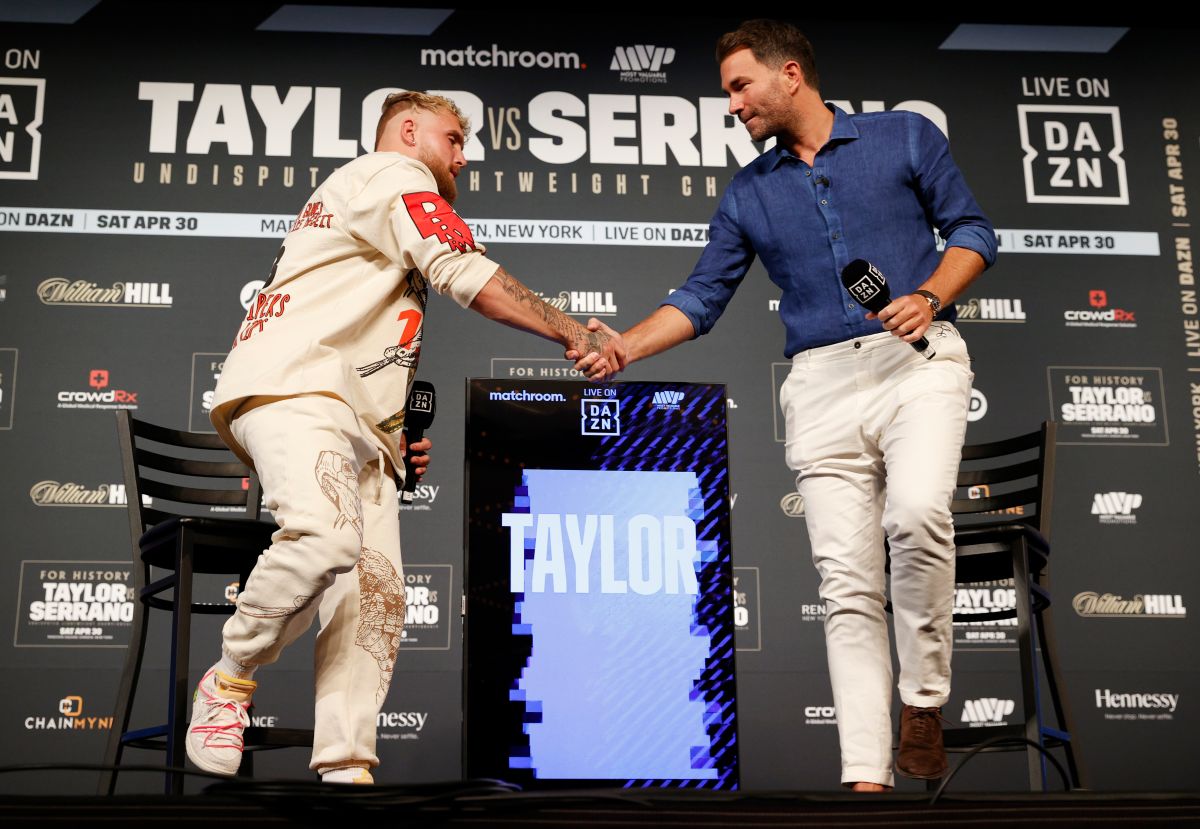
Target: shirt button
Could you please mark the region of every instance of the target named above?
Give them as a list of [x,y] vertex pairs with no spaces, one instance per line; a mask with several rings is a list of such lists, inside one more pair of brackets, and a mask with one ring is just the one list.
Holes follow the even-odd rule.
[[806,177],[811,177],[812,173],[811,170],[806,170],[805,173]]
[[848,304],[847,307],[848,309],[853,310],[855,307],[855,305],[853,304]]
[[832,239],[836,240],[840,238],[840,233],[835,231],[832,235]]
[[820,202],[821,205],[827,205],[827,201],[826,199],[822,199]]
[[860,349],[861,347],[861,342],[856,341],[854,344],[854,348],[856,349]]

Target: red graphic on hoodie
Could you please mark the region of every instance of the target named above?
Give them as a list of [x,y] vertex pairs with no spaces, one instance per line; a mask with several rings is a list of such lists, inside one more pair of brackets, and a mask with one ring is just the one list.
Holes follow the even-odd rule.
[[437,237],[438,241],[447,244],[453,249],[463,253],[477,249],[472,234],[467,225],[441,196],[432,192],[404,194],[403,200],[410,216],[423,238]]

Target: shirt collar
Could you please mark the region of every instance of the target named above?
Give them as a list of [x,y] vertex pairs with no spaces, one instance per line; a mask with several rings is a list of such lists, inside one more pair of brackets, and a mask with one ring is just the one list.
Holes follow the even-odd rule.
[[[834,115],[834,120],[828,144],[842,140],[853,140],[859,138],[859,132],[849,115],[836,105],[826,101],[825,105]],[[775,156],[770,169],[776,169],[784,158],[797,158],[791,151],[777,143],[772,150]]]

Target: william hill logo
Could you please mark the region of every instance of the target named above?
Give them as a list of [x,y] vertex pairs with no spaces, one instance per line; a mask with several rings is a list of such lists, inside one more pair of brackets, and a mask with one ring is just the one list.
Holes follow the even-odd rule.
[[965,700],[960,722],[968,723],[970,727],[983,727],[1004,725],[1006,717],[1015,711],[1015,700],[994,698],[980,698],[973,700]]
[[570,315],[605,316],[614,316],[617,312],[617,307],[614,301],[612,292],[578,291],[560,291],[557,296],[549,297],[540,292],[535,295],[558,310]]
[[[125,484],[101,484],[91,489],[73,482],[60,482],[52,480],[43,480],[32,486],[29,493],[33,503],[40,507],[68,506],[81,507],[123,507],[128,504]],[[152,502],[149,496],[143,496],[143,503],[148,505]]]
[[24,727],[28,730],[106,730],[112,727],[113,717],[84,716],[84,698],[78,695],[68,695],[58,701],[58,716],[29,716],[24,719]]
[[1024,323],[1026,319],[1026,313],[1023,309],[1021,299],[998,298],[972,298],[964,302],[957,303],[957,319],[961,322],[979,322]]
[[1073,601],[1073,607],[1078,616],[1100,618],[1170,618],[1181,619],[1186,618],[1187,611],[1180,594],[1138,594],[1128,600],[1117,594],[1107,593],[1101,594],[1091,591],[1085,591],[1076,595]]
[[174,305],[169,283],[153,282],[115,282],[110,286],[100,286],[93,282],[55,277],[46,280],[39,284],[37,294],[42,304],[64,306],[166,308]]
[[685,395],[682,391],[656,391],[653,396],[653,402],[656,409],[663,410],[679,410]]

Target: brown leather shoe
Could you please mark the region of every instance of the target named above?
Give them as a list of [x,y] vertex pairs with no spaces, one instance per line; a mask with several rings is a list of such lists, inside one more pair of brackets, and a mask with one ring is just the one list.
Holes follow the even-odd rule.
[[948,764],[943,742],[940,708],[919,708],[905,704],[901,713],[899,749],[896,764],[896,771],[909,778],[922,779],[939,779],[945,774]]

